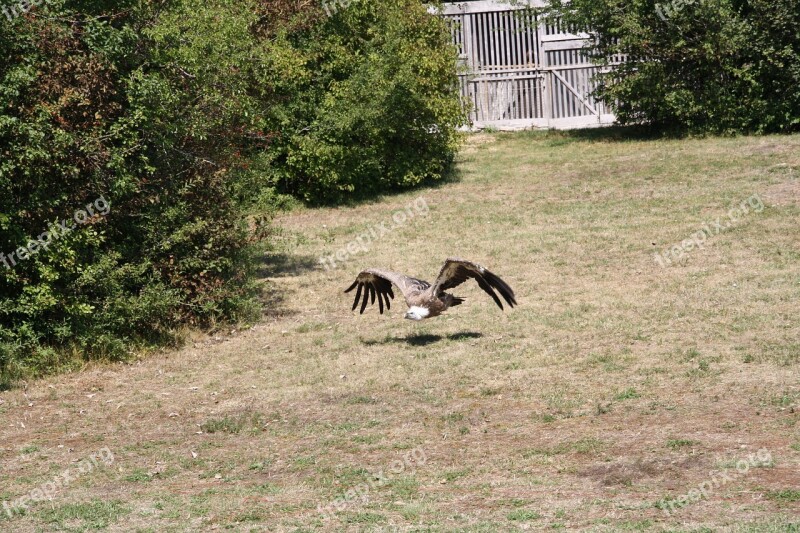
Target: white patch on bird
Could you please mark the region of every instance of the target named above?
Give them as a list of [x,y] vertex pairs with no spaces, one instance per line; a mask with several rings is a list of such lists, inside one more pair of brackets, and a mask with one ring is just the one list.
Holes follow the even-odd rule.
[[413,306],[408,309],[405,318],[418,321],[423,319],[427,317],[430,313],[429,309],[417,306]]

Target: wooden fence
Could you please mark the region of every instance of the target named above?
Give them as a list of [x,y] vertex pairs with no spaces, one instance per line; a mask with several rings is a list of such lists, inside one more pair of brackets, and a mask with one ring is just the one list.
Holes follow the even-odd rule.
[[[588,34],[572,33],[558,24],[548,24],[520,6],[494,1],[472,1],[444,4],[441,14],[448,22],[465,71],[460,77],[462,95],[472,104],[471,118],[474,127],[494,127],[500,129],[517,129],[535,127],[563,129],[611,124],[615,119],[605,103],[592,97],[598,67],[592,64],[584,50]],[[539,0],[530,0],[531,7],[543,7]]]

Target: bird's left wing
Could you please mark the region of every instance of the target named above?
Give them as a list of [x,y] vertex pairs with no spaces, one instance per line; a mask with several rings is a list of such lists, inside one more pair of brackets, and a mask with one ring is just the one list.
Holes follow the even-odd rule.
[[481,289],[491,296],[498,306],[503,309],[502,303],[494,291],[497,290],[512,308],[517,303],[512,289],[499,277],[477,263],[457,258],[447,258],[434,284],[433,294],[438,295],[448,289],[456,287],[471,278],[476,280]]
[[392,289],[392,283],[398,287],[408,303],[410,298],[431,287],[427,282],[413,278],[394,272],[376,269],[368,269],[361,272],[351,286],[343,292],[348,293],[358,286],[352,309],[353,311],[357,307],[363,291],[363,299],[360,311],[362,315],[369,301],[374,304],[377,296],[380,311],[382,315],[385,302],[387,310],[390,309],[390,299],[395,298]]

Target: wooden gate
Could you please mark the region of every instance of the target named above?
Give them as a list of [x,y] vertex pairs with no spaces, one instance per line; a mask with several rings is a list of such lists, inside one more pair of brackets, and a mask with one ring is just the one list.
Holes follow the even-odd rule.
[[[571,33],[557,24],[546,24],[532,12],[515,5],[493,1],[445,3],[442,12],[450,27],[453,41],[458,48],[464,73],[460,75],[461,92],[471,105],[471,118],[474,128],[493,127],[500,129],[517,129],[536,127],[563,129],[611,124],[615,119],[603,102],[591,96],[595,86],[594,76],[599,68],[591,63],[583,47],[590,35]],[[539,0],[530,0],[531,7],[543,7]]]

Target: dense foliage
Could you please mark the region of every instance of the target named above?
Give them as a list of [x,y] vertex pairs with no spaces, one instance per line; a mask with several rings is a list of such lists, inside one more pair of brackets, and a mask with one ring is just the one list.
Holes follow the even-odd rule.
[[350,2],[348,8],[338,10],[328,23],[300,32],[284,32],[276,38],[273,49],[283,62],[282,69],[274,69],[270,84],[282,100],[290,103],[277,109],[270,127],[283,132],[266,153],[263,166],[279,188],[313,202],[339,201],[353,194],[373,193],[417,184],[423,180],[441,177],[454,154],[456,146],[455,128],[465,120],[457,86],[455,50],[449,46],[449,35],[440,19],[430,16],[418,0],[397,0],[382,2],[364,0]]
[[600,63],[610,64],[619,54],[627,54],[627,61],[605,77],[598,93],[615,106],[618,118],[623,123],[647,122],[692,131],[723,132],[774,132],[800,129],[800,3],[795,0],[626,0],[572,0],[567,4],[551,0],[551,10],[569,24],[595,31],[597,38],[593,53]]
[[454,82],[454,58],[439,20],[429,16],[419,2],[355,2],[330,17],[316,4],[305,0],[119,1],[113,2],[50,0],[11,20],[0,14],[0,189],[0,313],[0,372],[4,379],[52,370],[68,361],[94,357],[123,358],[133,348],[170,342],[180,328],[254,316],[257,311],[251,279],[254,245],[264,237],[270,214],[290,193],[306,201],[328,202],[439,177],[452,157],[461,108]]

